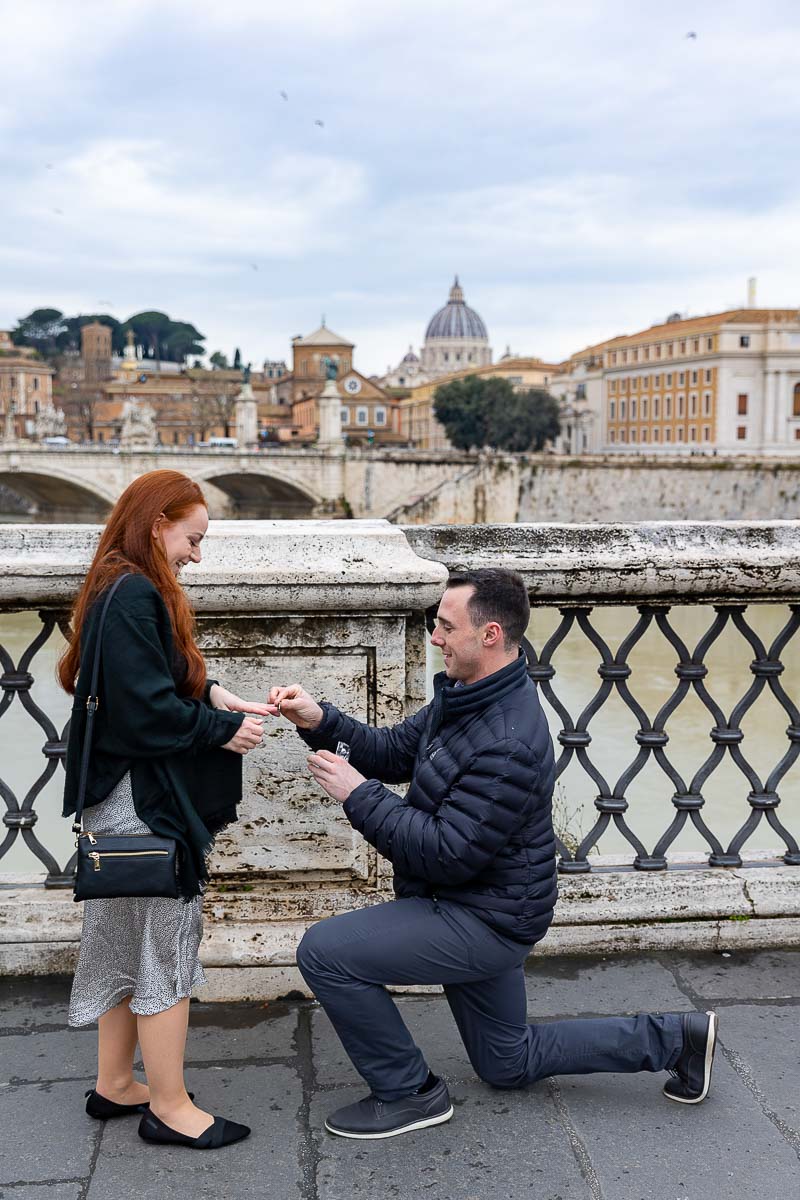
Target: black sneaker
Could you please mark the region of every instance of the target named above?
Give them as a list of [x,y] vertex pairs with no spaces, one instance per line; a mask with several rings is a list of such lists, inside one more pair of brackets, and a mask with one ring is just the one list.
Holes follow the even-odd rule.
[[672,1078],[665,1083],[663,1092],[669,1099],[686,1104],[700,1103],[708,1094],[717,1036],[718,1020],[715,1012],[709,1011],[704,1014],[695,1012],[681,1014],[683,1033],[683,1047],[679,1057],[671,1071]]
[[454,1112],[446,1084],[439,1078],[433,1088],[423,1093],[416,1093],[395,1101],[383,1101],[372,1095],[336,1111],[327,1118],[325,1126],[330,1133],[343,1137],[357,1139],[381,1139],[439,1124],[449,1121]]

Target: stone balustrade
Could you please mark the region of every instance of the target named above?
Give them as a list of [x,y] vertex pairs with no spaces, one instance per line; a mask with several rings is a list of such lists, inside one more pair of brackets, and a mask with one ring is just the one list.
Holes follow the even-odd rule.
[[[200,566],[186,570],[185,586],[198,615],[198,637],[211,675],[245,696],[263,696],[271,684],[296,680],[369,723],[394,723],[424,703],[426,686],[425,614],[440,595],[449,568],[501,564],[523,572],[534,604],[561,608],[563,624],[545,646],[528,648],[530,673],[563,723],[557,738],[560,772],[574,759],[593,782],[597,820],[577,843],[561,842],[561,897],[554,926],[540,948],[551,953],[645,947],[795,944],[800,938],[800,859],[796,825],[782,823],[781,786],[800,753],[800,717],[791,694],[798,689],[780,658],[800,624],[800,522],[557,526],[410,527],[404,530],[385,521],[243,522],[212,522]],[[322,794],[304,770],[305,747],[285,722],[268,722],[264,746],[245,759],[245,797],[239,823],[218,839],[203,952],[211,997],[269,996],[302,986],[292,961],[296,943],[309,921],[387,897],[391,876],[386,863],[351,830],[338,806]],[[67,886],[70,865],[36,849],[35,789],[23,800],[0,782],[8,833],[0,852],[23,836],[43,866],[42,874],[0,876],[0,973],[69,971],[76,951],[80,913]],[[0,648],[4,612],[40,611],[46,630],[62,622],[90,559],[98,531],[93,526],[0,525]],[[639,703],[627,656],[647,630],[658,630],[676,652],[674,705],[648,715]],[[766,778],[757,776],[743,751],[739,719],[767,687],[788,716],[786,753]],[[640,723],[630,763],[617,781],[605,779],[594,761],[590,722],[611,694],[621,698]],[[599,661],[597,694],[584,713],[570,713],[560,700],[553,657],[569,628],[587,637]],[[704,703],[711,726],[708,760],[692,778],[682,778],[671,759],[667,721],[689,692]],[[753,650],[750,674],[741,681],[742,700],[729,712],[721,709],[703,657],[726,627],[734,628]],[[724,839],[705,812],[703,787],[726,755],[743,776],[741,829]],[[656,844],[645,844],[631,816],[626,791],[648,761],[656,762],[666,781],[663,829]],[[2,658],[0,717],[17,698],[36,721],[35,653],[20,664]],[[632,628],[619,649],[612,651],[591,623],[593,607],[626,605]],[[708,629],[696,647],[685,646],[670,621],[670,607],[690,603],[707,605]],[[763,645],[747,621],[746,606],[768,602],[786,605],[786,621],[772,645]],[[674,844],[688,822],[702,835],[707,851],[680,854]],[[62,734],[37,721],[47,735],[48,763],[57,770]],[[623,836],[631,854],[603,853],[608,829]],[[750,849],[753,832],[769,825],[772,849]],[[0,780],[9,753],[0,719]]]

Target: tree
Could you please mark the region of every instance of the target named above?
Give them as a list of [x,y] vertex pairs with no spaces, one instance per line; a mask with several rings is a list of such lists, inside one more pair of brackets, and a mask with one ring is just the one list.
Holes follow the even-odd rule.
[[229,364],[226,355],[220,351],[216,351],[210,355],[209,361],[212,367],[216,369],[228,369]]
[[53,358],[64,346],[64,337],[67,331],[67,325],[62,311],[52,308],[41,308],[33,311],[26,317],[19,320],[17,325],[12,331],[12,339],[16,345],[31,347],[35,349],[45,358]]
[[237,370],[241,369],[241,356],[240,349],[237,347],[235,350],[233,364],[233,369]]
[[444,427],[450,441],[458,450],[485,446],[487,432],[486,417],[487,413],[486,382],[504,383],[508,390],[512,390],[506,381],[498,380],[486,381],[473,374],[438,387],[434,393],[433,406],[435,417]]
[[141,346],[146,356],[160,363],[162,359],[167,361],[182,362],[190,355],[202,355],[205,351],[203,344],[205,337],[190,323],[173,321],[166,313],[154,310],[135,314],[127,320],[123,328],[123,334],[129,329],[133,331],[136,343]]
[[559,408],[557,400],[543,389],[530,389],[522,392],[513,392],[509,401],[492,409],[489,421],[488,445],[513,452],[541,451],[547,442],[555,440],[560,431]]
[[517,392],[507,380],[499,377],[480,377],[472,375],[439,387],[434,394],[434,414],[444,427],[448,437],[455,447],[461,449],[480,448],[486,446],[517,452],[542,449],[546,442],[555,438],[560,430],[557,401],[541,388]]

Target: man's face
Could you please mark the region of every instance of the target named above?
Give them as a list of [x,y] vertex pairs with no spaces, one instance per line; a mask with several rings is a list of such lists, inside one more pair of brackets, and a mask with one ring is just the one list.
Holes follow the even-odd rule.
[[469,683],[481,677],[484,650],[483,637],[486,626],[474,627],[471,621],[467,605],[475,590],[471,584],[447,588],[438,606],[436,627],[431,637],[431,643],[441,649],[445,671],[449,679]]

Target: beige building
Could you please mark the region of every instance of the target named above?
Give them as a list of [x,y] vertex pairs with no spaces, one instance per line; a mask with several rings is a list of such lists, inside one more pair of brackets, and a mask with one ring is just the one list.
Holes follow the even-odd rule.
[[604,381],[603,356],[605,342],[582,349],[558,366],[549,380],[549,392],[558,400],[561,432],[555,446],[557,452],[568,454],[595,453],[602,448],[604,437]]
[[442,450],[453,449],[444,429],[434,416],[433,399],[437,387],[471,376],[505,378],[517,391],[532,388],[548,388],[551,379],[557,368],[537,358],[529,357],[505,357],[497,363],[459,371],[409,389],[409,393],[398,400],[399,416],[399,431],[404,441],[419,449]]
[[603,423],[601,449],[630,452],[697,452],[776,454],[800,450],[800,316],[797,310],[743,308],[696,318],[670,317],[667,321],[636,334],[614,338],[603,345]]
[[53,368],[38,358],[35,351],[27,347],[19,347],[14,344],[8,331],[0,331],[0,435],[10,438],[30,438],[36,435],[37,418],[43,411],[53,409]]

